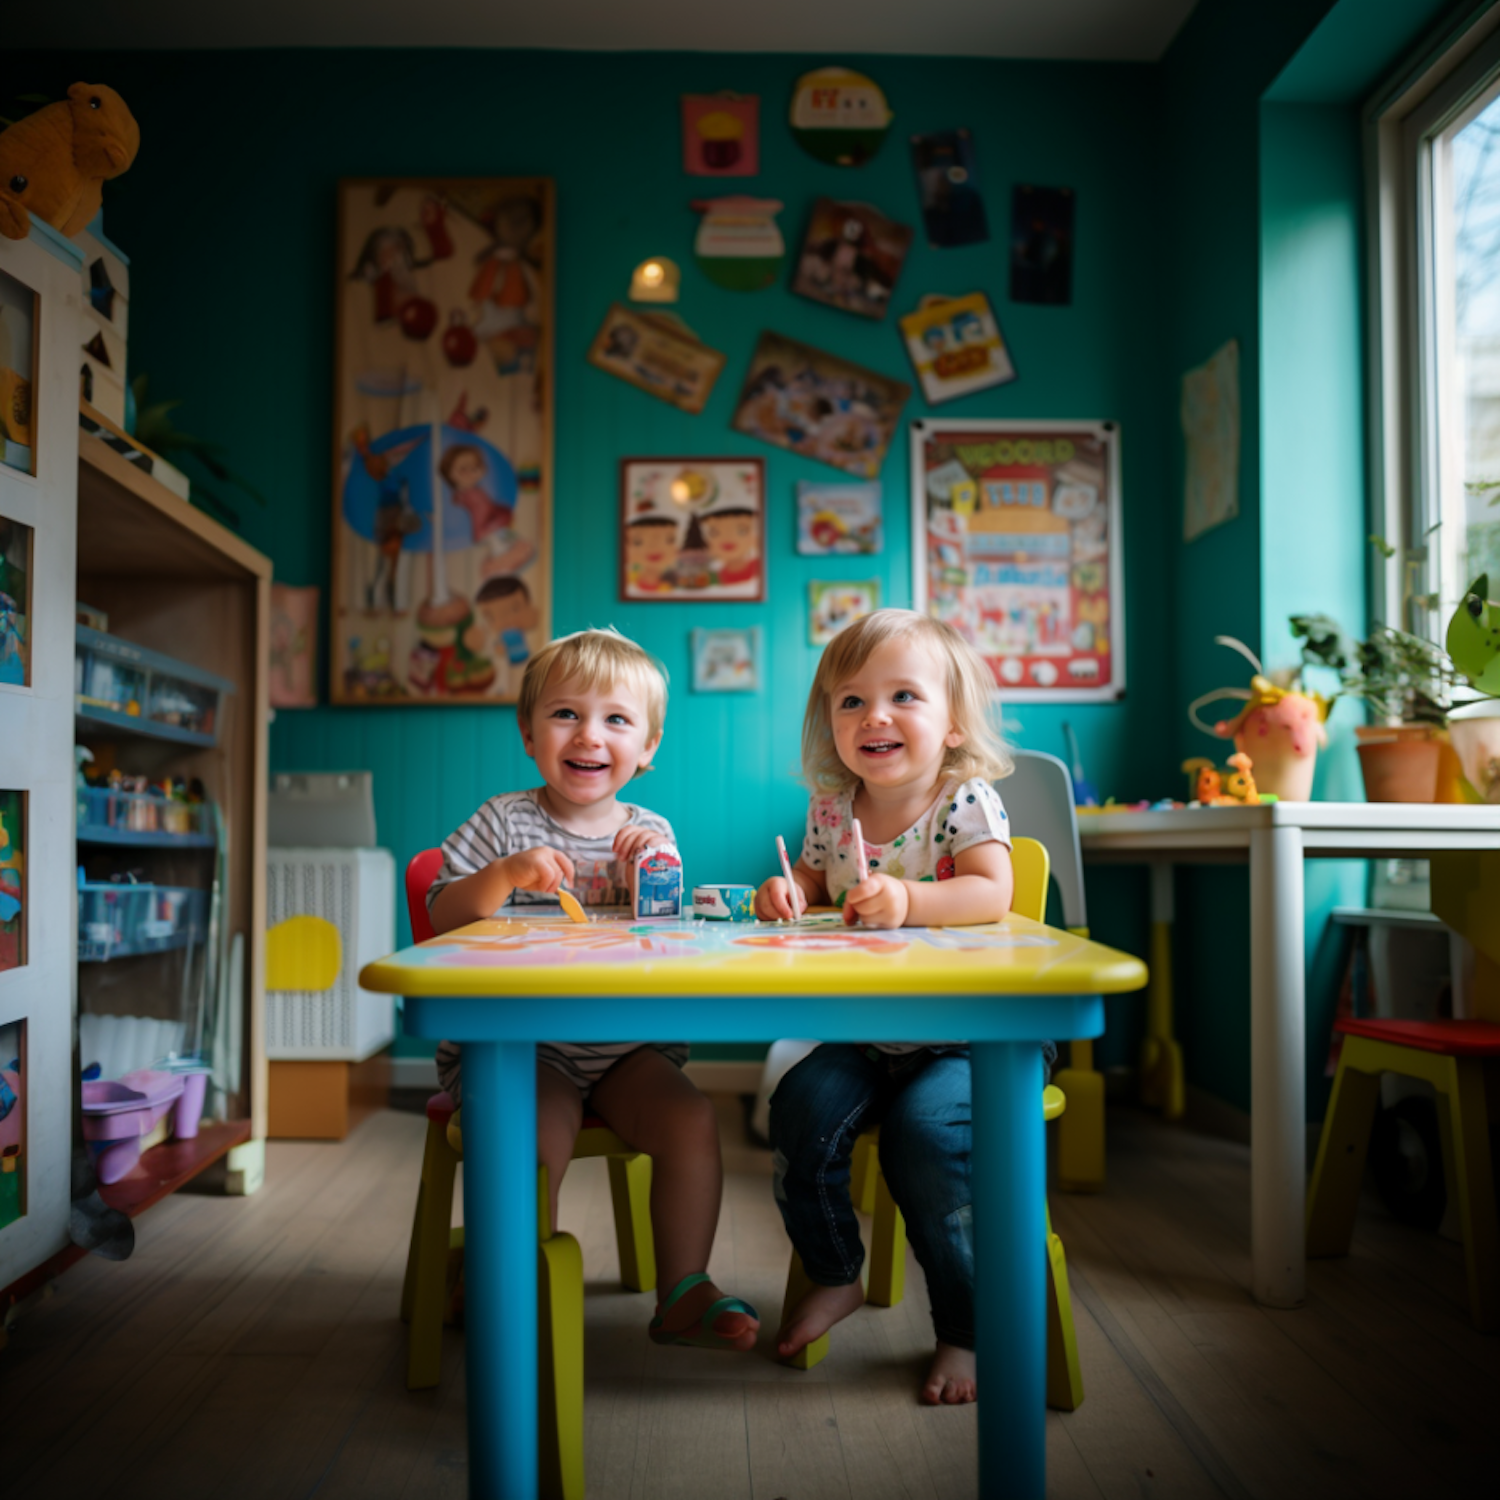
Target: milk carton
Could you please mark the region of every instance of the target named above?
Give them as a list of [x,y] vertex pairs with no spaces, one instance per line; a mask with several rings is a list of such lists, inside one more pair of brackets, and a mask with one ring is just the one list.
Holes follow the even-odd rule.
[[678,917],[682,915],[684,889],[682,863],[679,853],[674,845],[663,845],[643,851],[635,861],[636,876],[634,912],[635,918],[656,917]]

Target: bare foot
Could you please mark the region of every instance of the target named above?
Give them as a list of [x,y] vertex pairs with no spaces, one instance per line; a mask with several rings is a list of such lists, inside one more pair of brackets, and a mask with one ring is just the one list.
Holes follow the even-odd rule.
[[777,1353],[780,1358],[789,1358],[826,1333],[829,1329],[861,1306],[865,1298],[863,1284],[858,1280],[847,1285],[839,1286],[814,1285],[798,1304],[784,1323],[777,1336]]
[[[726,1294],[712,1282],[702,1282],[690,1288],[662,1315],[663,1332],[697,1334],[702,1316],[710,1305]],[[755,1346],[759,1320],[739,1311],[726,1310],[718,1315],[710,1325],[713,1331],[723,1342],[723,1348],[747,1352]]]
[[976,1363],[975,1352],[939,1342],[919,1399],[925,1404],[966,1404],[977,1401]]

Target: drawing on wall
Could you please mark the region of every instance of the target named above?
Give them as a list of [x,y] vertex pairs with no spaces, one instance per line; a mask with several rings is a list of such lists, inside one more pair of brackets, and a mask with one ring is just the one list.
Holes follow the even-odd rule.
[[935,420],[912,424],[914,606],[958,628],[987,661],[1005,700],[1108,701],[1124,693],[1123,569],[1120,533],[1119,428],[1114,422]]
[[804,555],[877,554],[882,550],[882,490],[879,482],[850,483],[798,481],[798,552]]
[[734,429],[864,478],[877,477],[911,387],[906,384],[775,333],[764,332],[757,343],[732,424]]
[[814,581],[809,584],[809,642],[814,645],[825,645],[845,627],[880,608],[880,580],[851,580]]
[[547,179],[385,179],[346,181],[340,185],[333,597],[330,608],[332,701],[347,703],[498,703],[515,701],[525,660],[550,634],[551,576],[553,192]]
[[851,313],[877,319],[884,318],[914,234],[910,227],[893,222],[870,205],[820,198],[815,202],[801,249],[791,290],[801,295]]
[[36,293],[6,272],[0,272],[0,463],[29,474],[35,474],[36,435],[34,431],[34,394],[38,325]]
[[879,151],[894,116],[880,87],[866,75],[836,66],[818,69],[801,76],[795,85],[789,115],[793,137],[804,150],[821,161],[844,167],[861,166]]
[[1016,185],[1012,199],[1010,297],[1013,302],[1052,305],[1071,304],[1075,195],[1072,189]]
[[694,242],[694,257],[699,268],[714,283],[729,290],[751,291],[769,288],[779,276],[785,256],[785,242],[775,216],[784,206],[780,201],[739,195],[693,202],[692,207],[703,214]]
[[1016,371],[988,297],[982,292],[956,298],[925,296],[916,311],[900,318],[900,328],[928,404],[936,404],[1016,379]]
[[316,676],[318,612],[320,591],[316,586],[298,587],[273,582],[271,589],[270,658],[270,703],[273,708],[313,707],[317,705]]
[[764,463],[758,458],[685,458],[627,459],[621,461],[621,598],[625,600],[751,601],[764,599]]
[[710,95],[682,95],[683,171],[689,175],[717,177],[754,176],[759,173],[758,96],[737,94],[726,91]]
[[31,680],[31,639],[30,635],[33,528],[0,514],[0,683],[29,687]]
[[588,359],[593,365],[690,414],[700,414],[724,365],[725,355],[704,345],[675,314],[659,311],[643,313],[616,303],[610,309],[588,352]]
[[0,1025],[0,1231],[26,1214],[26,1022],[22,1020]]
[[1240,435],[1238,341],[1231,339],[1215,352],[1206,363],[1186,373],[1182,381],[1180,415],[1186,448],[1184,508],[1184,538],[1188,541],[1238,515],[1238,482]]
[[761,631],[757,625],[743,628],[695,629],[692,633],[693,687],[697,692],[754,692],[760,688]]
[[912,137],[911,145],[925,230],[929,244],[934,247],[954,247],[987,241],[989,234],[984,202],[980,194],[972,134],[965,128]]
[[26,795],[23,791],[0,789],[0,973],[26,964]]

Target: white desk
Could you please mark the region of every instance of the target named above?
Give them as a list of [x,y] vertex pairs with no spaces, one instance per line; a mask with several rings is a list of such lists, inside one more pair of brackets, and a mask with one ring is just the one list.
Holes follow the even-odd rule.
[[1429,857],[1441,853],[1500,848],[1500,807],[1312,802],[1089,815],[1078,820],[1085,861],[1171,866],[1178,863],[1249,862],[1250,873],[1251,977],[1251,1184],[1252,1290],[1259,1301],[1278,1308],[1299,1306],[1305,1291],[1304,1219],[1306,1186],[1305,1061],[1304,857],[1335,858]]

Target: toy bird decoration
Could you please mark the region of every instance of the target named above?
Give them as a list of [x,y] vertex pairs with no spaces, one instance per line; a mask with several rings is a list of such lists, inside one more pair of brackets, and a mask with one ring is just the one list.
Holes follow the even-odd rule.
[[1477,691],[1500,697],[1500,603],[1488,600],[1489,582],[1487,574],[1481,574],[1470,586],[1449,623],[1446,638],[1447,651],[1455,666],[1465,675]]

